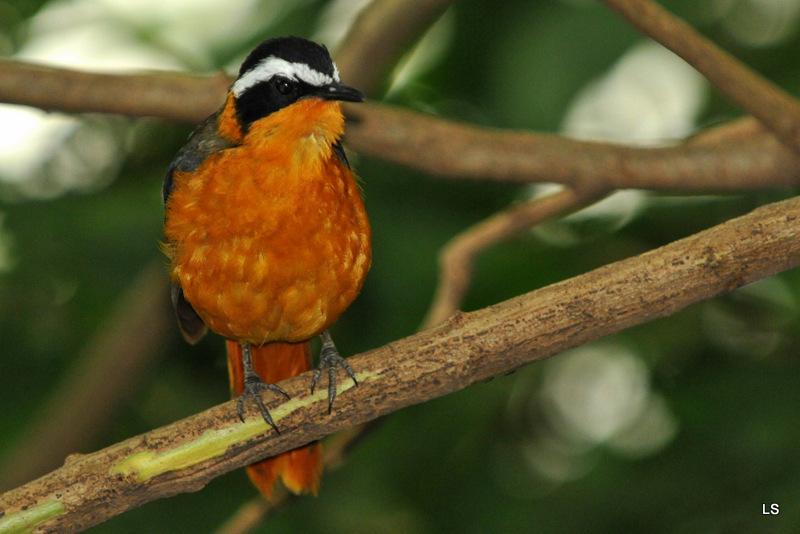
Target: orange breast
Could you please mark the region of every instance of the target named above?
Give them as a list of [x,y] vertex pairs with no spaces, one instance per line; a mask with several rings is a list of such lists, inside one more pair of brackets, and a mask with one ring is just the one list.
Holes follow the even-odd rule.
[[342,134],[343,121],[339,103],[310,99],[301,101],[252,124],[242,146],[215,153],[193,173],[177,173],[174,178],[175,188],[168,201],[165,232],[169,245],[173,280],[182,286],[186,298],[212,330],[231,339],[259,344],[269,341],[300,341],[315,336],[336,321],[360,290],[371,261],[370,230],[361,197],[352,173],[332,151],[331,146]]

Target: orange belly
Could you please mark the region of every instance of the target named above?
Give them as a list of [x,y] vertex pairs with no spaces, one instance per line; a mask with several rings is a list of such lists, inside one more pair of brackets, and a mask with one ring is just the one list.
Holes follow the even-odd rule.
[[231,148],[213,155],[192,174],[176,173],[175,188],[168,201],[165,228],[174,281],[182,287],[186,298],[212,330],[228,338],[258,345],[271,341],[299,341],[311,338],[335,322],[359,292],[371,262],[370,229],[359,192],[351,172],[330,149],[330,144],[309,136],[301,137],[306,146],[293,146],[291,151],[279,151],[272,147],[288,146],[274,137],[258,137],[260,145]]

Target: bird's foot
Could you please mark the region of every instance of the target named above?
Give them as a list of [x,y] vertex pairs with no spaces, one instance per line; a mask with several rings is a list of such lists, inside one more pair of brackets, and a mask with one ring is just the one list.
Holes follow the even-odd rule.
[[282,388],[276,384],[265,383],[254,370],[252,360],[251,352],[249,343],[242,343],[242,352],[244,383],[244,388],[242,393],[237,400],[237,412],[240,419],[244,423],[244,404],[247,399],[252,399],[258,408],[265,422],[273,428],[277,434],[281,434],[268,410],[265,405],[261,393],[264,391],[272,391],[280,394],[289,399],[289,394]]
[[342,367],[357,387],[358,385],[354,370],[339,353],[329,333],[326,329],[321,335],[322,341],[322,346],[318,368],[314,372],[312,379],[311,388],[312,394],[322,374],[323,370],[327,369],[328,375],[328,413],[331,413],[334,400],[336,397],[336,381],[337,367]]
[[240,419],[244,422],[244,406],[246,401],[250,400],[254,401],[260,412],[265,422],[269,425],[280,435],[280,432],[264,402],[261,393],[265,391],[272,391],[280,394],[287,398],[291,398],[286,391],[276,384],[270,384],[263,382],[257,375],[253,375],[246,378],[244,390],[237,400],[237,412]]

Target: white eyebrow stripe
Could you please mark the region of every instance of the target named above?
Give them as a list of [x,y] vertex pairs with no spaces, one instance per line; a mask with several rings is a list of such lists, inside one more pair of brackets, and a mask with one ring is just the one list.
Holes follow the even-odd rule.
[[253,68],[248,71],[235,81],[231,89],[235,96],[239,97],[243,92],[260,82],[269,80],[276,75],[279,75],[308,83],[315,86],[322,86],[340,82],[338,70],[334,65],[334,73],[333,77],[315,70],[305,63],[293,63],[274,56],[270,56],[261,61]]

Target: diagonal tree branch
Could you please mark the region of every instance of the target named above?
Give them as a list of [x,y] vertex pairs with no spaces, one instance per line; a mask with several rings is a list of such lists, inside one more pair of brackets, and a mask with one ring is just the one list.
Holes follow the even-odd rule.
[[800,101],[754,71],[701,35],[689,25],[651,0],[601,0],[634,27],[672,51],[698,70],[719,90],[742,108],[771,129],[786,146],[800,152]]
[[94,453],[70,457],[65,466],[35,481],[0,496],[0,533],[16,527],[36,528],[40,532],[75,532],[153,500],[202,488],[210,479],[266,456],[273,455],[417,403],[424,402],[589,341],[673,313],[691,304],[800,265],[800,199],[796,198],[762,207],[744,216],[646,253],[474,312],[457,314],[440,326],[351,358],[351,363],[357,371],[359,387],[345,380],[340,387],[341,397],[332,415],[326,416],[326,392],[309,393],[309,373],[281,383],[293,398],[270,409],[283,433],[270,432],[258,414],[250,414],[243,424],[237,418],[233,401]]

